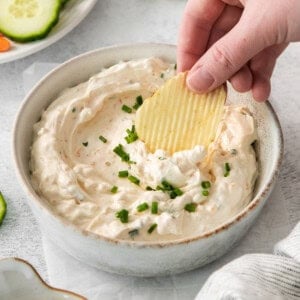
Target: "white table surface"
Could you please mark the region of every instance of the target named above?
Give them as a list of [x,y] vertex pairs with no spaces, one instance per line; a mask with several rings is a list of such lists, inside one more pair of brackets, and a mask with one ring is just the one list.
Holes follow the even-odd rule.
[[[49,62],[60,63],[78,54],[101,47],[110,45],[135,42],[155,42],[176,43],[178,27],[185,3],[183,0],[129,0],[125,1],[111,0],[99,0],[92,12],[80,25],[63,39],[46,49],[29,57],[10,63],[0,65],[0,102],[1,106],[0,121],[0,188],[8,203],[8,211],[4,222],[0,229],[0,258],[11,256],[21,257],[29,261],[34,265],[45,279],[47,274],[42,245],[41,234],[33,216],[27,204],[25,195],[17,181],[11,157],[11,136],[13,122],[17,111],[24,96],[22,75],[23,71],[35,62]],[[273,193],[258,220],[242,243],[251,238],[254,242],[248,252],[271,252],[273,244],[287,234],[300,218],[300,199],[298,200],[300,188],[300,43],[290,45],[278,61],[273,78],[273,85],[271,101],[278,115],[282,125],[285,141],[285,159],[275,193],[281,199],[276,201]],[[236,250],[220,260],[217,265],[221,265],[245,252]],[[213,269],[208,266],[204,268],[206,274],[210,274]],[[259,236],[256,244],[254,236]],[[264,237],[268,242],[263,244]]]

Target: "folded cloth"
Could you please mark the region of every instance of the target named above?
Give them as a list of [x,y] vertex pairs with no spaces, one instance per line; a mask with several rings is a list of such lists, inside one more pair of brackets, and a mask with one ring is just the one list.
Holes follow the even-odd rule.
[[208,299],[213,300],[249,300],[300,299],[300,221],[289,235],[289,236],[275,245],[274,251],[275,255],[267,254],[248,254],[234,260],[212,274],[208,279],[197,296],[196,300]]

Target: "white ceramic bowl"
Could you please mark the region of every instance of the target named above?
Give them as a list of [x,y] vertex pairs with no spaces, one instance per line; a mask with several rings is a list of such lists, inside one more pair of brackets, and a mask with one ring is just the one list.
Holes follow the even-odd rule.
[[41,227],[43,233],[59,247],[74,257],[92,266],[115,273],[142,276],[168,275],[193,269],[208,263],[218,258],[232,248],[247,231],[258,215],[266,201],[274,185],[282,159],[283,147],[282,134],[278,120],[270,104],[266,103],[261,104],[253,101],[250,94],[239,94],[229,88],[231,102],[247,105],[256,117],[259,140],[256,147],[259,158],[259,178],[256,185],[253,199],[245,209],[222,225],[215,229],[202,235],[173,242],[147,242],[123,241],[98,236],[79,229],[55,213],[48,202],[38,196],[32,187],[29,174],[29,152],[32,141],[33,125],[40,118],[41,113],[62,90],[85,81],[104,67],[108,67],[122,60],[127,60],[157,56],[174,63],[176,59],[176,46],[161,44],[135,44],[99,49],[73,58],[52,71],[37,84],[26,97],[20,109],[16,119],[13,136],[13,151],[16,170],[22,186],[28,195],[29,203]]

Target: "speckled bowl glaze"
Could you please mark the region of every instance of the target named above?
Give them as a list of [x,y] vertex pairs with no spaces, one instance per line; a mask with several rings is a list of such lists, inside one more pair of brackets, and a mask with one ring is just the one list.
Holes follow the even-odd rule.
[[224,254],[236,244],[254,222],[266,201],[275,183],[281,162],[283,150],[283,142],[281,128],[275,113],[269,103],[258,103],[254,101],[249,93],[239,94],[229,87],[228,91],[231,102],[246,105],[255,114],[259,139],[256,144],[256,148],[259,159],[259,176],[252,201],[237,215],[213,230],[199,236],[168,242],[146,242],[124,241],[98,236],[77,228],[69,222],[55,213],[49,203],[37,195],[31,184],[29,173],[29,152],[32,141],[33,125],[40,117],[43,110],[53,101],[60,91],[85,81],[104,67],[108,67],[122,60],[129,60],[157,56],[171,62],[176,62],[176,47],[172,45],[158,44],[133,44],[99,49],[76,57],[64,63],[44,77],[31,91],[26,97],[20,109],[16,119],[13,135],[13,153],[16,171],[22,186],[28,196],[29,203],[41,227],[43,233],[56,245],[77,259],[97,268],[111,272],[127,275],[146,276],[167,275],[191,270],[211,262]]

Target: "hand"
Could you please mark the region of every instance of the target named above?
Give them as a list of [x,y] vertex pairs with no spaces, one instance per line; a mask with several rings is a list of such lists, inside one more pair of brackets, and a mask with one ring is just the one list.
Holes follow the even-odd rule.
[[300,0],[189,0],[185,9],[180,29],[177,55],[178,59],[178,72],[190,70],[186,81],[190,89],[199,92],[207,92],[217,87],[229,79],[234,88],[241,93],[252,89],[253,97],[258,101],[263,101],[267,99],[270,93],[270,80],[277,58],[287,46],[289,42],[300,40]]

